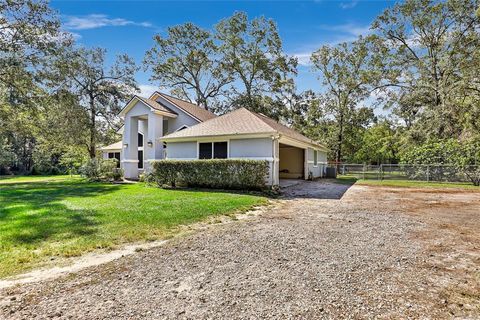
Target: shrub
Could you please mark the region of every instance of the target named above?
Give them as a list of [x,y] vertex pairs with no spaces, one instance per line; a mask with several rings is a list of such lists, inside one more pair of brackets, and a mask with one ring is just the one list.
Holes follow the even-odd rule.
[[92,181],[116,181],[121,179],[123,175],[123,170],[117,167],[118,160],[114,159],[97,159],[96,158],[87,160],[85,164],[80,168],[81,175],[87,178]]
[[259,190],[265,188],[269,165],[267,161],[250,160],[213,159],[215,160],[190,160],[186,161],[180,160],[162,160],[154,162],[152,172],[148,179],[154,182],[160,186],[169,186],[174,187],[182,185],[190,187],[201,187],[223,189],[228,189]]

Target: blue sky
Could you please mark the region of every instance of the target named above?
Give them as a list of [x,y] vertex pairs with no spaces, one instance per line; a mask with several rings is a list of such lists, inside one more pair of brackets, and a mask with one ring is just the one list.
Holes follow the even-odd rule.
[[[318,0],[314,1],[65,1],[57,1],[53,0],[50,5],[58,11],[64,24],[64,28],[76,35],[79,44],[89,47],[98,46],[106,48],[111,62],[116,54],[127,53],[140,64],[146,51],[153,46],[153,36],[158,33],[164,33],[169,26],[191,22],[210,30],[220,20],[231,15],[236,11],[246,11],[250,18],[262,15],[274,19],[277,23],[286,53],[296,55],[300,62],[297,83],[299,90],[312,89],[319,92],[321,85],[308,64],[308,55],[323,44],[333,44],[354,39],[358,35],[368,33],[368,28],[373,19],[386,8],[393,5],[393,1],[361,1],[357,0],[333,1]],[[158,85],[149,81],[149,74],[142,71],[135,76],[145,96]]]

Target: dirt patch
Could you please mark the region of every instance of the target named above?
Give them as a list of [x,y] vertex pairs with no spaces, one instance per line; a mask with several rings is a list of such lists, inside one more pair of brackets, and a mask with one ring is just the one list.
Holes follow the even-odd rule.
[[479,300],[480,266],[479,255],[480,193],[402,189],[342,185],[320,181],[302,183],[287,190],[286,197],[264,212],[247,219],[224,224],[205,224],[200,231],[172,240],[163,246],[143,251],[54,280],[11,288],[0,293],[0,318],[10,319],[61,318],[117,319],[292,318],[328,319],[333,318],[480,318]]
[[401,213],[422,223],[423,227],[411,234],[411,240],[423,245],[423,261],[416,267],[421,271],[429,271],[425,278],[429,294],[420,291],[414,298],[423,303],[434,302],[432,306],[445,312],[445,317],[450,316],[476,318],[480,317],[480,191],[452,189],[374,188],[369,187],[360,189],[351,195],[351,199],[357,201],[366,198],[373,198],[387,206],[396,206]]

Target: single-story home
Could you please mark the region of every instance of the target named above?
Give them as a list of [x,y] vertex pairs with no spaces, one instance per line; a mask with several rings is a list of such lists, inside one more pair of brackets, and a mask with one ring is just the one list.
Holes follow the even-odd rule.
[[118,158],[125,173],[125,177],[132,179],[138,178],[139,174],[150,169],[150,163],[155,160],[166,159],[186,160],[207,159],[247,159],[268,160],[270,169],[268,179],[268,185],[278,185],[281,179],[306,179],[324,177],[327,163],[327,147],[304,136],[298,132],[264,115],[241,108],[220,116],[214,114],[196,105],[160,92],[155,92],[148,99],[136,96],[131,99],[120,113],[124,120],[124,124],[121,141],[101,149],[105,158]]

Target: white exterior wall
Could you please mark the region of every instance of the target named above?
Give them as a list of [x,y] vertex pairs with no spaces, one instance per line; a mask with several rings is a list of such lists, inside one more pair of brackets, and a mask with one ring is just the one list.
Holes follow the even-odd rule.
[[[278,141],[267,138],[234,139],[225,139],[215,138],[210,141],[228,141],[228,151],[230,159],[267,160],[269,163],[269,173],[267,182],[269,185],[278,184],[278,161],[274,161],[278,158]],[[167,159],[188,160],[198,159],[198,154],[197,149],[198,141],[189,141],[187,142],[168,142],[167,147]],[[202,139],[201,142],[209,142],[209,139]],[[276,150],[274,150],[276,144],[277,146]]]
[[166,134],[168,134],[174,132],[180,128],[185,125],[189,127],[195,125],[199,123],[199,121],[198,121],[187,114],[182,110],[167,101],[160,98],[156,100],[159,101],[170,109],[178,114],[176,118],[168,118],[168,130]]
[[[327,162],[327,154],[325,151],[317,150],[317,161],[318,163],[316,167],[314,164],[314,149],[308,147],[307,152],[307,173],[311,171],[313,178],[319,178],[324,176],[326,168]],[[307,177],[308,179],[308,174]]]
[[[144,170],[149,171],[151,161],[161,159],[164,157],[163,144],[159,139],[164,135],[164,118],[168,124],[167,133],[173,132],[185,125],[192,126],[200,122],[195,119],[174,105],[167,101],[159,99],[165,105],[174,111],[178,114],[176,118],[165,117],[152,111],[150,107],[146,106],[143,102],[139,101],[125,114],[124,128],[122,136],[122,146],[129,145],[121,150],[121,166],[124,170],[125,178],[137,178],[139,173]],[[138,148],[137,133],[141,132],[144,136],[143,152],[144,162],[143,169],[138,169]],[[180,149],[179,157],[187,157],[189,153],[182,153]],[[196,150],[194,155],[191,157],[196,159]],[[103,155],[108,158],[108,153]],[[186,150],[192,150],[189,146]]]
[[167,146],[166,157],[167,159],[190,160],[197,159],[197,141],[192,141],[190,142],[176,142],[168,143]]

